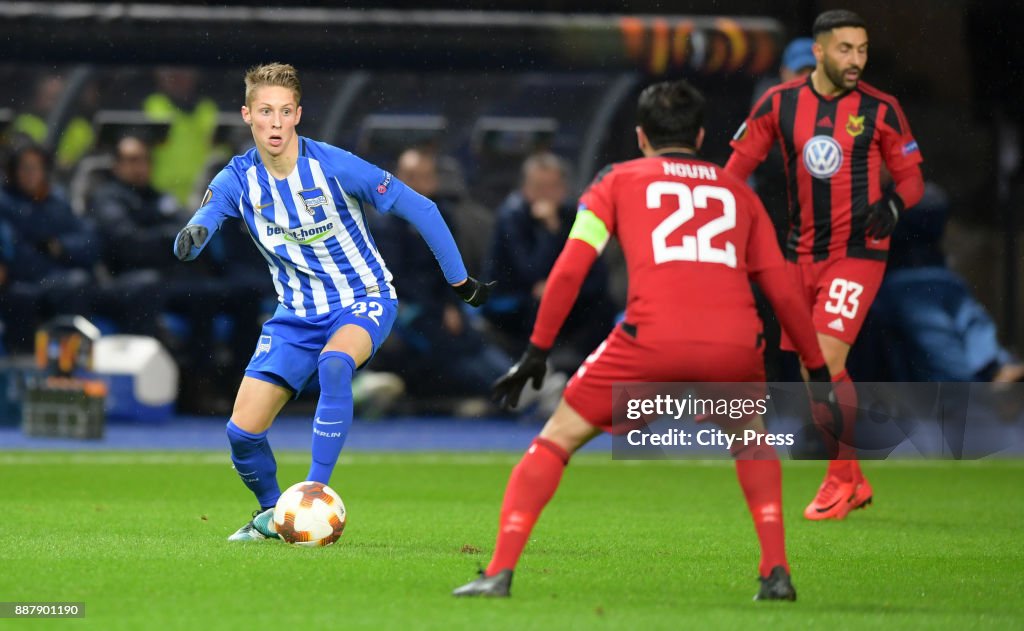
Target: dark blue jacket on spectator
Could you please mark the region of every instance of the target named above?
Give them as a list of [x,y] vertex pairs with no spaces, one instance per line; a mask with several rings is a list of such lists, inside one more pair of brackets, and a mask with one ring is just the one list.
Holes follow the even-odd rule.
[[[484,310],[490,319],[512,316],[521,319],[521,331],[528,331],[532,325],[536,303],[532,290],[537,283],[546,279],[566,242],[575,217],[575,208],[567,204],[560,206],[561,226],[557,233],[550,232],[532,217],[529,206],[518,192],[511,194],[499,208],[489,259],[489,266],[484,278],[499,281],[496,290]],[[581,288],[577,304],[584,304],[593,299],[604,299],[607,292],[607,271],[603,261],[598,258]]]
[[118,180],[113,179],[98,188],[91,197],[89,207],[103,241],[103,260],[113,274],[140,269],[152,269],[179,268],[178,260],[166,252],[166,243],[173,241],[182,223],[174,197],[160,193],[151,187],[134,187]]
[[[13,237],[15,254],[12,272],[13,280],[34,282],[69,269],[79,269],[90,271],[100,252],[99,241],[88,223],[75,216],[69,204],[62,198],[53,194],[41,200],[32,200],[9,188],[5,188],[0,194],[0,220],[9,224]],[[55,251],[50,245],[58,246]]]

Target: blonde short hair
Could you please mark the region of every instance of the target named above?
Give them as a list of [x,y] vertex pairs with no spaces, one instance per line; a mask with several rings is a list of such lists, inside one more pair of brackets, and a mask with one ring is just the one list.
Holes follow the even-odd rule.
[[297,105],[301,100],[302,90],[296,69],[292,65],[275,62],[251,67],[245,75],[245,101],[246,105],[250,104],[257,88],[267,86],[277,86],[287,88],[293,91]]

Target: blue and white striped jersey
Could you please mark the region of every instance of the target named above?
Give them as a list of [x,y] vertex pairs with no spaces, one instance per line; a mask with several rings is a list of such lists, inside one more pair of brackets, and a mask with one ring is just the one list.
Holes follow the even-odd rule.
[[190,223],[206,225],[212,235],[227,217],[241,218],[268,264],[280,302],[300,316],[317,315],[348,306],[361,297],[397,298],[391,275],[368,230],[365,215],[368,205],[387,213],[405,190],[417,195],[389,173],[342,149],[300,136],[299,156],[295,169],[285,180],[278,180],[268,173],[255,148],[233,159],[211,182],[203,204]]

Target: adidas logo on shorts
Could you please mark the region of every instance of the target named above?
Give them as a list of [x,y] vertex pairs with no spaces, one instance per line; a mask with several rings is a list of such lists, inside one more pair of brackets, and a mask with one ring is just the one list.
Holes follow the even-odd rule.
[[827,326],[831,329],[841,332],[845,332],[845,328],[841,318],[837,318],[830,322]]

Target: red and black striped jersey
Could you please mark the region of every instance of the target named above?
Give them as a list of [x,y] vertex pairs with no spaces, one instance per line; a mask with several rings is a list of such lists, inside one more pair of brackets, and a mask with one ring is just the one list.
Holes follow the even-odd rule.
[[887,257],[889,239],[875,240],[865,236],[866,216],[870,205],[883,197],[880,180],[882,162],[894,173],[916,166],[923,159],[897,99],[861,81],[854,89],[835,97],[826,97],[815,92],[809,75],[772,87],[757,103],[730,143],[735,151],[758,162],[764,160],[773,143],[778,142],[782,151],[788,184],[790,224],[785,249],[787,259],[801,262],[820,261],[842,256],[883,260]]

